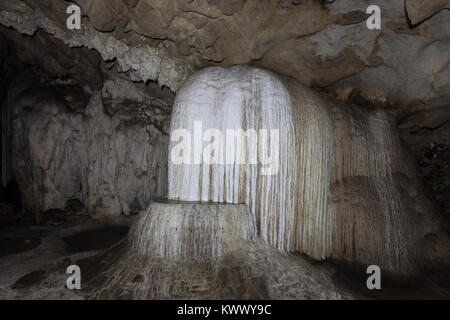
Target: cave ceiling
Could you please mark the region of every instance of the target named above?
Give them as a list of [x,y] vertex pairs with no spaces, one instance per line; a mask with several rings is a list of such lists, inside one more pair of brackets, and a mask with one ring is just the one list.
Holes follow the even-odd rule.
[[14,42],[16,47],[29,48],[20,58],[30,64],[38,65],[53,77],[67,78],[85,84],[94,90],[101,87],[102,79],[111,72],[124,73],[130,80],[142,82],[155,82],[175,93],[191,73],[208,66],[228,66],[238,64],[247,64],[265,68],[294,78],[306,85],[331,94],[342,100],[349,100],[357,96],[372,104],[383,107],[395,106],[406,112],[445,106],[448,102],[450,87],[449,57],[450,41],[450,1],[444,0],[422,2],[414,0],[378,1],[381,10],[382,26],[380,30],[369,30],[366,26],[368,1],[268,0],[264,1],[248,0],[217,1],[213,0],[74,0],[81,8],[82,17],[81,30],[70,30],[66,27],[68,0],[12,0],[0,3],[1,34]]

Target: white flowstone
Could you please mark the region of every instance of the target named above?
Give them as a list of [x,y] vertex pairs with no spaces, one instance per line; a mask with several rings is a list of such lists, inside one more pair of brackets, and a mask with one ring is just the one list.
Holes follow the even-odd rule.
[[256,235],[255,225],[251,214],[245,205],[197,204],[161,203],[155,202],[150,207],[147,213],[141,213],[130,233],[131,248],[140,255],[154,258],[173,259],[180,261],[192,261],[203,262],[215,260],[237,249],[242,242],[254,239]]
[[[259,234],[270,243],[281,249],[299,250],[319,259],[324,258],[329,238],[329,218],[326,205],[330,174],[331,144],[331,121],[323,103],[307,90],[296,84],[288,84],[278,76],[268,71],[242,66],[227,68],[208,68],[191,77],[177,95],[172,112],[171,133],[183,128],[194,135],[196,122],[201,121],[205,133],[209,129],[217,129],[225,135],[227,129],[239,129],[246,130],[279,129],[277,168],[276,174],[264,175],[259,150],[262,146],[261,138],[255,143],[242,135],[237,147],[235,161],[231,164],[207,164],[199,153],[211,142],[205,141],[199,150],[191,140],[192,158],[199,156],[199,163],[177,164],[169,157],[169,199],[234,203],[246,203],[254,215]],[[178,143],[178,139],[170,143],[169,156]],[[259,155],[257,164],[249,163],[250,156]]]
[[[189,79],[177,95],[172,112],[171,135],[184,128],[195,136],[195,123],[202,122],[203,130],[214,128],[224,133],[228,129],[280,129],[278,172],[273,175],[262,175],[262,163],[241,165],[238,157],[235,163],[225,165],[207,162],[199,155],[210,142],[207,138],[199,148],[191,141],[188,149],[203,162],[199,163],[178,164],[169,157],[168,195],[170,199],[212,201],[231,203],[247,203],[254,217],[259,235],[270,244],[280,249],[305,253],[316,259],[331,258],[364,264],[377,264],[384,270],[406,274],[416,273],[427,234],[439,234],[439,225],[433,217],[434,208],[425,195],[418,176],[417,168],[400,140],[394,119],[384,110],[366,110],[362,107],[327,105],[311,91],[294,82],[264,70],[240,66],[228,68],[210,68],[200,71]],[[248,143],[242,138],[240,157],[246,158],[262,143]],[[180,145],[178,138],[170,142],[169,155]]]
[[279,251],[255,235],[254,219],[247,206],[242,204],[213,204],[178,202],[169,201],[168,203],[152,203],[147,211],[140,212],[128,234],[128,239],[110,250],[102,261],[95,277],[85,283],[85,288],[90,299],[178,299],[350,299],[356,297],[347,290],[337,285],[333,279],[334,269],[328,266],[318,265],[301,256]]
[[415,272],[419,252],[420,242],[427,234],[438,231],[432,219],[433,206],[425,196],[421,188],[413,158],[409,155],[398,134],[395,120],[383,110],[371,110],[353,106],[335,106],[332,110],[335,130],[330,207],[332,219],[332,245],[329,255],[335,258],[367,264],[376,264],[386,270],[408,273]]

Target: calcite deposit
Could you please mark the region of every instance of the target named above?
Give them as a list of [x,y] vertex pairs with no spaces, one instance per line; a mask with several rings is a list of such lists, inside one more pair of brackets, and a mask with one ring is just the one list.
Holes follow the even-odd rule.
[[[0,259],[0,297],[34,298],[38,297],[127,298],[357,298],[360,294],[334,282],[339,271],[351,269],[352,276],[365,278],[367,265],[380,266],[384,279],[428,284],[431,291],[423,290],[425,297],[448,296],[450,257],[450,55],[450,0],[379,0],[372,4],[365,0],[9,0],[0,2],[0,233],[9,236],[2,244],[17,243],[19,250]],[[130,233],[119,244],[74,256],[59,237],[67,228],[84,229],[94,222],[104,223],[110,219],[126,219],[132,226]],[[61,291],[62,271],[49,262],[69,258],[81,265],[89,283],[80,295]],[[27,236],[37,248],[21,243]],[[81,241],[92,242],[89,235],[80,234]],[[368,17],[380,26],[368,28]],[[376,6],[379,19],[368,7]]]

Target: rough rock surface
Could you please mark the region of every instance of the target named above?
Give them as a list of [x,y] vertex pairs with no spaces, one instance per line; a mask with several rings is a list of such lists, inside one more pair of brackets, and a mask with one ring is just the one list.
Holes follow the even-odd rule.
[[22,299],[37,300],[85,299],[84,295],[78,290],[70,290],[66,288],[67,274],[67,266],[78,263],[82,269],[83,278],[85,269],[79,261],[103,252],[126,236],[126,232],[129,228],[130,218],[122,216],[95,220],[84,217],[72,217],[66,224],[58,226],[31,226],[27,228],[19,228],[15,227],[3,229],[0,243],[0,300],[18,300]]
[[84,14],[82,30],[70,31],[65,27],[67,2],[60,0],[33,0],[21,1],[13,0],[0,5],[0,23],[30,35],[41,29],[72,47],[81,46],[96,49],[105,61],[114,61],[118,71],[127,73],[132,80],[153,80],[176,91],[194,70],[211,65],[254,64],[295,78],[305,84],[333,90],[356,88],[376,102],[388,100],[403,107],[423,102],[437,107],[448,102],[441,94],[449,90],[448,53],[449,49],[448,32],[444,26],[449,25],[448,0],[418,1],[413,0],[397,1],[384,0],[376,2],[382,13],[382,30],[369,30],[366,25],[368,3],[364,0],[353,1],[341,0],[328,3],[316,0],[299,1],[237,0],[232,1],[188,0],[91,1],[77,0]]
[[[418,106],[426,106],[426,109],[447,108],[450,95],[448,26],[450,22],[449,0],[422,1],[418,0],[378,1],[377,5],[381,8],[381,30],[369,30],[366,25],[368,3],[364,0],[350,1],[346,0],[328,1],[311,0],[299,1],[240,0],[226,1],[196,0],[133,0],[95,1],[77,0],[83,13],[81,30],[68,30],[66,26],[66,9],[70,2],[62,0],[12,0],[0,4],[0,34],[20,48],[17,56],[25,62],[33,64],[52,77],[87,86],[94,92],[103,86],[103,78],[115,78],[119,72],[133,82],[153,81],[176,92],[193,72],[206,66],[217,65],[249,64],[262,67],[295,78],[305,84],[326,92],[341,100],[377,108],[389,108],[402,119],[417,111]],[[431,190],[440,189],[440,176],[432,179]],[[2,52],[7,44],[2,42]]]
[[[37,31],[32,37],[23,35],[11,29],[1,26],[0,31],[7,37],[5,41],[11,41],[14,48],[15,58],[26,64],[31,65],[38,69],[52,79],[59,79],[65,81],[73,80],[74,82],[92,90],[98,90],[102,87],[103,77],[100,68],[101,56],[95,51],[89,50],[85,47],[73,48],[68,47],[60,40],[41,30]],[[44,55],[43,50],[49,50]]]
[[430,18],[441,11],[445,9],[450,9],[450,1],[448,0],[423,1],[418,0],[405,0],[405,6],[409,21],[414,26],[425,21],[425,20]]
[[412,114],[400,120],[399,128],[400,133],[416,157],[426,186],[428,188],[429,194],[437,200],[447,218],[450,216],[450,115],[450,108],[446,107],[436,108],[429,108],[424,106]]
[[[401,139],[398,132],[395,119],[384,110],[374,110],[345,105],[333,105],[332,110],[334,129],[334,140],[331,184],[332,240],[330,255],[335,258],[382,266],[386,270],[400,270],[405,273],[415,273],[425,265],[422,249],[426,247],[425,240],[430,234],[446,235],[437,215],[438,210],[426,195],[419,177],[417,166]],[[450,243],[448,239],[441,244]]]
[[101,91],[89,96],[79,87],[71,85],[50,85],[32,86],[18,93],[10,92],[10,99],[4,111],[10,110],[12,140],[8,148],[10,173],[18,182],[22,195],[23,205],[29,210],[37,213],[53,208],[64,208],[68,200],[77,199],[84,203],[89,214],[98,216],[107,215],[128,214],[147,207],[151,199],[166,192],[168,129],[170,106],[166,100],[150,95],[146,88],[126,80],[118,79],[105,81]]
[[163,203],[154,202],[151,206],[148,214],[140,216],[132,231],[134,235],[129,237],[133,239],[132,247],[138,254],[163,259],[175,259],[181,261],[189,261],[204,262],[214,260],[236,249],[241,242],[251,240],[256,237],[254,219],[246,205],[206,205]]

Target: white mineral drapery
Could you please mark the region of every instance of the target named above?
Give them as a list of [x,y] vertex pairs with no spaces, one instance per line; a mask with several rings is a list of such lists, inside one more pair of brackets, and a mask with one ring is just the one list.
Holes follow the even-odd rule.
[[[301,86],[293,86],[286,83],[276,75],[268,71],[242,66],[237,66],[230,68],[208,68],[192,76],[178,93],[173,108],[171,128],[172,133],[177,129],[186,129],[194,135],[194,122],[201,121],[204,133],[207,129],[217,129],[224,133],[229,129],[279,129],[279,146],[278,171],[275,175],[262,175],[261,164],[240,164],[239,160],[232,164],[174,164],[169,157],[169,190],[168,195],[170,199],[212,201],[232,203],[246,203],[254,215],[259,234],[271,244],[281,249],[302,251],[318,259],[323,259],[330,240],[329,216],[327,209],[327,197],[329,186],[332,136],[331,121],[324,104]],[[247,159],[260,145],[248,143],[243,136],[241,150],[236,150],[238,156]],[[168,154],[177,142],[172,140]],[[194,151],[194,140],[190,149]],[[210,143],[205,141],[203,147]]]

